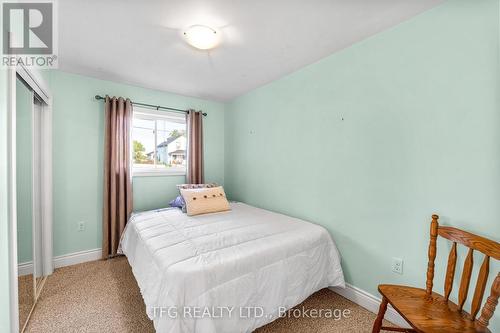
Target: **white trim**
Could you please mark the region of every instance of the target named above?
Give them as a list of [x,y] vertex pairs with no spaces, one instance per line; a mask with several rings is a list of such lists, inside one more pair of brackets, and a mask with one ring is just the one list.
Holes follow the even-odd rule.
[[[18,278],[17,265],[18,261],[17,254],[17,209],[16,166],[16,69],[8,68],[8,105],[7,116],[8,126],[7,130],[8,134],[8,198],[8,209],[9,229],[10,233],[9,237],[10,255],[9,265],[10,277],[9,285],[10,289],[9,297],[10,313],[10,332],[15,333],[19,332],[18,290]],[[8,37],[11,38],[12,34]]]
[[[42,234],[43,231],[41,227],[43,223],[41,211],[41,194],[42,190],[41,185],[41,174],[40,169],[42,165],[41,163],[41,159],[43,143],[41,141],[41,114],[42,110],[41,106],[37,106],[37,103],[43,104],[43,102],[35,101],[35,97],[36,91],[30,91],[31,107],[32,161],[31,165],[32,181],[32,250],[32,254],[33,262],[37,264],[33,266],[33,272],[35,279],[43,275],[43,262],[39,262],[42,257],[43,259],[42,245],[43,241]],[[37,292],[36,283],[35,283],[35,296]]]
[[64,255],[58,256],[53,258],[54,267],[57,268],[74,265],[77,264],[101,259],[102,254],[102,250],[99,248],[95,249],[76,252]]
[[33,272],[33,261],[28,261],[30,262],[26,262],[18,264],[18,276],[22,276],[32,274]]
[[[99,247],[98,249],[88,250],[71,253],[53,258],[53,266],[56,268],[64,267],[82,263],[101,259],[101,255],[102,251]],[[18,265],[18,272],[19,276],[27,275],[33,273],[33,262],[29,261]]]
[[132,176],[135,177],[142,177],[169,176],[184,176],[186,175],[186,171],[173,171],[163,170],[157,171],[154,169],[150,169],[140,170],[140,169],[137,171],[133,171]]
[[133,108],[133,116],[136,116],[141,119],[156,120],[156,119],[169,120],[177,123],[186,124],[186,115],[166,110],[157,110],[146,107],[143,107],[135,105]]
[[42,99],[45,104],[49,104],[50,100],[50,93],[46,92],[48,91],[47,86],[42,77],[38,75],[38,73],[33,71],[27,68],[21,64],[16,65],[16,72],[37,95]]
[[43,259],[43,270],[42,275],[47,276],[53,273],[53,267],[51,258],[53,257],[53,201],[52,160],[52,109],[51,98],[48,104],[42,104],[42,108],[40,124],[41,128],[40,138],[41,140],[41,159],[40,163],[41,167],[40,173],[41,189],[42,190],[40,203],[41,217],[41,231]]
[[[333,291],[338,294],[359,305],[373,313],[378,313],[380,302],[381,304],[381,299],[361,289],[347,283],[346,284],[346,288],[335,287],[329,288]],[[390,322],[400,327],[411,328],[411,326],[405,321],[393,307],[389,304],[384,318]]]

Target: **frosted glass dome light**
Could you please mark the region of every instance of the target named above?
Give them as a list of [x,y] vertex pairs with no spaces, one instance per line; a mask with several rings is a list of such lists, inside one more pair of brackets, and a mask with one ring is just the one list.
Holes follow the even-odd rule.
[[185,30],[183,34],[185,39],[187,43],[194,47],[202,50],[206,50],[211,49],[218,45],[220,41],[220,33],[216,30],[207,26],[201,25],[193,25]]

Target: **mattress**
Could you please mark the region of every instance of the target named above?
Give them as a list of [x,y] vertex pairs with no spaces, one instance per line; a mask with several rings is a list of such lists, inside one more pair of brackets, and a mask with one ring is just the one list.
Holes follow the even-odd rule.
[[344,286],[344,279],[339,254],[327,230],[318,225],[240,203],[231,203],[231,211],[189,217],[178,208],[157,210],[138,213],[133,215],[127,225],[120,243],[120,251],[127,256],[145,303],[148,316],[153,320],[156,332],[201,332],[205,333],[226,332],[249,332],[276,319],[288,309],[300,303],[317,290],[330,286]]

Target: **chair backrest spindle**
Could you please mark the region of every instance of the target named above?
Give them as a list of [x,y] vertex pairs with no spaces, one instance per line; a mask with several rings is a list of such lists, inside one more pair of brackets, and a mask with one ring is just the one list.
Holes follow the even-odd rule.
[[470,248],[467,255],[464,266],[461,279],[459,292],[458,297],[459,304],[459,309],[462,310],[467,297],[470,283],[471,276],[473,265],[473,250],[474,249]]
[[[460,285],[458,293],[458,307],[461,312],[467,299],[474,262],[473,255],[475,251],[479,251],[485,255],[484,259],[480,268],[471,305],[471,319],[475,319],[480,310],[485,291],[489,273],[490,258],[500,261],[500,244],[496,242],[453,227],[439,226],[438,219],[438,215],[432,215],[432,219],[430,227],[430,238],[428,250],[428,261],[426,285],[426,294],[432,295],[435,261],[437,250],[437,237],[440,236],[453,242],[448,258],[444,287],[444,296],[447,301],[452,290],[456,267],[457,255],[457,243],[465,246],[469,248],[465,261],[461,277]],[[500,292],[500,273],[498,273],[491,287],[491,292],[482,308],[480,317],[476,321],[476,325],[481,329],[486,329],[498,303]]]
[[447,301],[448,299],[452,289],[455,271],[456,266],[457,254],[457,244],[458,243],[454,242],[448,258],[448,261],[445,281],[444,292],[445,290],[445,295],[444,295]]
[[480,318],[477,321],[479,326],[486,328],[488,325],[490,320],[494,313],[496,307],[498,303],[498,299],[500,294],[500,273],[498,273],[492,285],[491,289],[491,293],[483,307]]
[[435,263],[434,263],[436,255],[436,241],[438,234],[438,219],[439,219],[438,215],[432,215],[432,220],[430,228],[430,240],[428,250],[428,258],[429,258],[427,271],[426,290],[427,295],[431,295],[433,286],[434,270]]
[[471,314],[472,318],[475,318],[480,308],[486,287],[489,271],[489,261],[490,257],[486,255],[481,266],[479,273],[473,298],[471,305]]

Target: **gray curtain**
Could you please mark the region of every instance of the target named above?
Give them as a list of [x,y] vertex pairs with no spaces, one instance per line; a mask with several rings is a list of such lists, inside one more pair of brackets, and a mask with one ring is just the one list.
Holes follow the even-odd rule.
[[120,98],[106,96],[105,101],[105,129],[104,184],[103,207],[102,258],[105,259],[116,255],[121,235],[129,218],[132,211],[132,190],[130,156],[130,125],[132,117],[132,105],[129,99]]
[[201,111],[189,110],[187,114],[187,121],[188,143],[187,154],[187,175],[186,180],[188,184],[200,184],[204,183],[204,173],[203,150],[203,115]]

